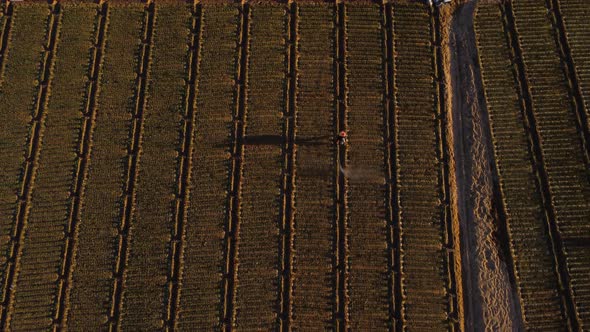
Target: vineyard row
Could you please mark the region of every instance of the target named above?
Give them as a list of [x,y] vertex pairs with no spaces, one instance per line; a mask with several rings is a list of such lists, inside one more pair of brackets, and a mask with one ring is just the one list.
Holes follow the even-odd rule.
[[[0,18],[1,119],[12,127],[0,130],[2,140],[10,143],[0,161],[7,176],[0,185],[0,209],[2,240],[3,327],[17,330],[104,327],[112,330],[213,328],[280,329],[331,327],[338,329],[459,329],[454,268],[456,247],[451,232],[445,122],[438,11],[420,3],[289,4],[65,3],[51,5],[11,3]],[[340,130],[348,132],[349,145],[334,144]],[[10,197],[20,189],[19,201]]]
[[586,325],[587,310],[584,305],[588,291],[583,277],[590,267],[580,245],[588,235],[590,182],[586,173],[587,165],[584,131],[577,107],[576,87],[572,87],[571,72],[563,36],[559,36],[559,15],[555,13],[551,2],[544,3],[516,0],[501,6],[480,5],[477,13],[476,24],[480,61],[492,131],[497,168],[500,175],[500,182],[521,306],[526,326],[530,328],[558,328],[566,322],[571,329],[577,330]]

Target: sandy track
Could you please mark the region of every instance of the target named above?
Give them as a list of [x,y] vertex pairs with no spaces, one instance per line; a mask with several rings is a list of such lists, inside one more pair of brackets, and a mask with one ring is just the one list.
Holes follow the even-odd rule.
[[494,194],[496,189],[493,155],[488,118],[478,64],[477,51],[473,28],[473,15],[476,2],[470,1],[457,9],[450,25],[449,41],[451,68],[452,100],[455,171],[457,190],[457,209],[462,237],[462,252],[466,330],[508,331],[522,329],[518,300],[514,284],[511,280],[509,253],[500,245],[506,241],[504,226],[498,212]]

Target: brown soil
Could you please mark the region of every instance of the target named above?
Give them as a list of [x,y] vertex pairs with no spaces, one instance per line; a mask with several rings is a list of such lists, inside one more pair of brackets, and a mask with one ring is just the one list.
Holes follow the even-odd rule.
[[459,220],[462,244],[461,249],[465,308],[465,329],[469,331],[499,331],[522,330],[522,325],[517,294],[510,277],[507,253],[501,246],[503,229],[498,218],[494,198],[494,163],[488,118],[478,64],[477,51],[473,27],[473,17],[476,1],[470,1],[456,9],[450,25],[449,45],[450,57],[450,73],[451,89],[453,145],[456,183],[455,194],[456,213]]

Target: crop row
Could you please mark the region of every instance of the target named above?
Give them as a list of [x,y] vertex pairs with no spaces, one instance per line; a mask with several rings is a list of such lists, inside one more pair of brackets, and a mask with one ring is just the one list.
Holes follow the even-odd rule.
[[233,125],[230,144],[231,159],[227,218],[224,230],[224,266],[221,292],[222,308],[222,329],[232,329],[236,323],[235,319],[237,314],[235,302],[236,294],[237,272],[238,238],[240,231],[241,220],[240,209],[242,194],[241,189],[242,181],[244,150],[245,124],[247,108],[247,97],[249,42],[250,26],[250,5],[243,2],[240,7],[237,53],[236,89],[233,118]]
[[540,185],[534,165],[530,163],[534,158],[531,146],[532,142],[527,131],[528,126],[519,92],[516,70],[512,65],[513,55],[510,50],[509,37],[505,30],[503,14],[499,5],[482,5],[478,6],[475,21],[475,30],[477,39],[479,58],[494,147],[495,159],[500,181],[502,200],[509,236],[509,244],[513,258],[518,292],[520,298],[521,310],[526,328],[535,330],[544,328],[558,330],[564,323],[559,294],[555,263],[547,227],[547,216],[544,211],[540,190]]
[[63,312],[64,302],[64,291],[67,286],[73,229],[77,216],[73,215],[74,198],[78,193],[74,189],[78,176],[78,164],[81,154],[85,116],[83,107],[87,96],[88,77],[90,60],[88,51],[91,47],[96,13],[96,5],[84,5],[66,4],[60,6],[61,16],[57,45],[57,53],[46,113],[44,134],[42,139],[39,163],[26,230],[18,275],[14,308],[14,328],[39,329],[51,327],[52,319],[60,320]]
[[[574,87],[580,95],[581,100],[577,102],[581,105],[576,105],[579,109],[583,109],[581,113],[581,120],[586,120],[585,129],[587,136],[590,129],[590,60],[587,55],[590,54],[590,31],[587,27],[586,15],[590,10],[590,2],[579,0],[573,0],[571,1],[559,1],[555,10],[559,10],[565,32],[566,42],[569,47],[570,57],[573,63],[573,70],[571,70],[576,72],[570,74],[573,79]],[[590,137],[586,136],[586,150],[587,155],[589,152]],[[586,158],[590,158],[588,154]]]
[[384,218],[386,190],[385,183],[385,147],[389,145],[383,142],[385,77],[384,69],[383,16],[379,5],[365,3],[361,5],[345,4],[346,14],[346,97],[347,127],[350,139],[348,151],[348,167],[350,175],[347,188],[347,220],[349,289],[349,327],[355,330],[386,330],[389,325],[389,299],[383,294],[388,294],[388,262],[387,241],[388,221]]
[[224,247],[229,208],[230,186],[232,160],[230,139],[234,125],[232,116],[237,108],[235,96],[238,92],[236,81],[239,60],[237,50],[240,21],[239,11],[237,5],[216,5],[202,4],[202,14],[200,51],[200,62],[197,75],[196,108],[194,128],[194,148],[192,152],[192,169],[188,189],[190,193],[185,230],[185,247],[181,262],[183,265],[179,298],[178,329],[207,329],[213,326],[220,326],[221,288],[223,279],[225,254],[228,248]]
[[[48,6],[35,6],[20,4],[11,4],[12,14],[10,25],[5,25],[3,29],[3,35],[8,34],[2,41],[2,63],[0,105],[0,142],[2,142],[2,152],[0,156],[0,163],[2,167],[2,180],[0,184],[0,256],[2,295],[2,324],[6,324],[7,309],[15,266],[22,227],[15,217],[21,199],[20,194],[22,183],[23,165],[26,165],[25,155],[29,155],[29,148],[27,144],[35,99],[38,91],[39,66],[43,55],[43,46],[46,40],[46,29],[48,22]],[[9,16],[4,16],[5,22],[9,22]],[[11,62],[8,67],[5,62]]]
[[[1,59],[9,63],[1,79],[0,109],[6,124],[0,134],[8,144],[1,158],[7,180],[0,184],[3,257],[5,279],[3,297],[15,289],[9,316],[4,305],[2,322],[19,321],[10,328],[37,329],[67,326],[73,330],[105,327],[129,329],[239,327],[271,329],[286,319],[294,328],[309,329],[341,322],[353,328],[385,329],[393,324],[391,282],[401,282],[404,325],[415,328],[447,327],[448,295],[444,245],[443,195],[440,150],[437,83],[435,77],[430,13],[424,5],[398,3],[385,7],[374,4],[298,4],[298,16],[287,12],[285,4],[213,5],[116,3],[100,5],[71,3],[49,17],[46,5],[14,4],[14,19],[10,27],[10,43]],[[396,151],[395,167],[401,213],[393,217],[384,198],[394,185],[386,183],[385,169],[392,142]],[[390,242],[395,235],[401,239],[401,265],[392,268],[389,255],[396,255]],[[338,128],[347,129],[352,145],[335,147],[333,139]],[[386,81],[395,86],[393,117],[385,107]],[[289,213],[294,214],[292,243],[285,243],[285,221]],[[389,58],[384,38],[393,37],[395,58]],[[286,212],[286,198],[296,196],[293,212]],[[396,128],[395,143],[384,131],[384,126]],[[281,317],[277,311],[277,301],[288,300]],[[393,61],[392,77],[387,77],[385,61]],[[383,25],[393,15],[393,32]],[[392,224],[394,217],[402,222],[398,233]],[[32,193],[30,205],[21,190]],[[58,45],[52,72],[53,45]],[[38,50],[50,38],[45,51]]]
[[[151,66],[151,52],[153,36],[155,3],[146,4],[144,9],[140,39],[141,43],[137,56],[138,67],[136,71],[136,80],[135,93],[133,101],[134,105],[132,112],[132,122],[130,129],[127,151],[126,167],[123,186],[122,209],[118,230],[117,240],[118,244],[113,275],[112,300],[109,321],[111,331],[119,326],[126,328],[142,329],[153,326],[154,322],[159,326],[161,321],[161,311],[156,308],[145,308],[144,295],[131,294],[126,297],[130,300],[125,304],[132,309],[126,314],[123,324],[121,324],[122,298],[128,293],[124,288],[127,283],[128,273],[127,269],[130,244],[131,245],[142,240],[130,242],[131,235],[131,224],[134,216],[138,167],[140,156],[142,152],[143,128],[148,77]],[[142,311],[133,310],[134,306],[145,310]],[[145,318],[144,313],[151,317],[151,321]],[[139,283],[143,282],[141,275]]]
[[[562,15],[564,20],[569,43],[572,53],[572,57],[577,68],[580,82],[582,86],[583,96],[586,110],[590,110],[590,89],[588,86],[590,83],[590,62],[586,55],[590,53],[590,32],[587,28],[587,23],[585,14],[590,11],[590,3],[582,0],[571,0],[563,1],[559,2]],[[588,115],[590,119],[590,114]]]
[[[7,181],[5,184],[17,186],[10,197],[17,198],[11,207],[14,214],[10,215],[12,225],[7,229],[11,231],[7,256],[8,260],[3,276],[3,304],[0,329],[9,328],[11,318],[18,318],[21,313],[26,317],[30,308],[14,303],[16,286],[30,282],[30,278],[18,278],[18,267],[22,264],[23,238],[28,232],[27,227],[33,186],[35,182],[41,143],[45,127],[47,99],[52,78],[52,68],[54,60],[57,33],[60,17],[56,5],[35,7],[13,7],[17,23],[11,32],[22,34],[32,33],[32,38],[26,38],[24,45],[15,42],[16,50],[25,52],[25,58],[21,60],[16,53],[13,57],[17,67],[22,60],[26,83],[17,78],[4,87],[21,99],[16,101],[6,97],[8,103],[2,113],[11,116],[3,123],[8,126],[8,139],[4,141],[6,145],[14,144],[11,149],[7,145],[7,150],[19,151],[18,156],[12,155],[14,160],[8,161],[8,177],[16,176],[13,183]],[[40,20],[36,22],[27,21],[28,17],[18,21],[19,13],[30,14]],[[24,91],[10,91],[12,83],[16,83]],[[29,325],[34,326],[38,321],[32,319],[23,322],[23,326]],[[22,162],[19,168],[11,170],[11,163]],[[32,291],[25,285],[23,293]],[[43,313],[51,318],[51,310]],[[24,148],[17,143],[25,141]],[[9,174],[16,170],[18,174]],[[17,76],[24,74],[18,71]],[[23,104],[22,100],[30,100]],[[39,302],[47,301],[41,298]]]
[[[90,52],[87,74],[88,80],[84,79],[85,83],[85,98],[81,112],[83,116],[78,138],[76,162],[73,173],[74,177],[70,189],[69,210],[65,229],[63,255],[60,270],[60,283],[58,287],[58,293],[55,300],[57,309],[54,314],[53,329],[61,329],[67,320],[70,293],[74,258],[77,247],[76,243],[80,218],[81,199],[83,192],[88,169],[87,165],[90,159],[91,139],[96,118],[96,97],[98,89],[98,80],[104,44],[104,34],[106,23],[106,4],[102,4],[99,8],[95,6],[78,9],[85,12],[90,11],[85,15],[91,15],[92,11],[97,10],[94,19],[94,34],[86,41],[93,44],[90,48]],[[93,21],[86,17],[84,23]]]
[[180,153],[184,137],[192,134],[183,132],[183,120],[186,110],[185,98],[187,86],[184,81],[187,77],[186,67],[189,51],[186,46],[189,42],[192,6],[182,3],[165,3],[155,6],[155,17],[153,25],[153,40],[149,68],[149,75],[144,113],[144,124],[141,147],[141,158],[139,162],[134,207],[129,233],[130,240],[122,313],[122,328],[133,330],[153,330],[162,328],[162,316],[165,311],[166,295],[166,283],[169,273],[169,265],[174,256],[169,250],[172,242],[171,236],[176,224],[175,218],[184,218],[176,215],[177,198],[180,196],[179,187],[182,180],[177,178],[181,164],[180,156],[185,157],[186,153]]
[[334,116],[336,108],[335,91],[334,56],[336,55],[335,9],[333,4],[321,3],[316,4],[302,3],[298,5],[299,11],[297,30],[299,36],[297,47],[298,56],[295,142],[296,140],[295,183],[296,192],[294,219],[295,229],[293,243],[293,292],[292,296],[293,328],[304,330],[323,328],[317,324],[323,323],[325,328],[331,327],[335,284],[333,273],[333,250],[335,205],[334,196],[336,174],[334,157],[335,149],[332,139],[334,135]]
[[402,304],[401,318],[405,327],[412,329],[432,330],[449,328],[448,310],[450,298],[447,287],[448,281],[444,236],[445,226],[444,214],[442,161],[439,156],[438,119],[438,90],[436,86],[433,38],[430,13],[427,6],[419,3],[393,3],[394,88],[395,116],[397,157],[396,164],[398,186],[400,251]]
[[518,0],[513,3],[515,29],[522,54],[523,65],[529,91],[531,109],[539,138],[539,146],[542,156],[546,178],[556,225],[556,237],[563,246],[570,280],[566,288],[572,287],[570,292],[575,312],[569,313],[578,323],[582,329],[590,322],[590,288],[587,282],[587,277],[590,272],[590,260],[582,243],[590,237],[590,183],[584,158],[584,149],[577,125],[573,99],[568,92],[568,82],[560,56],[557,36],[544,4],[538,1]]
[[282,141],[286,94],[286,58],[287,46],[285,42],[288,31],[286,9],[285,5],[269,4],[253,4],[250,8],[250,26],[247,76],[246,83],[246,108],[243,170],[240,199],[240,223],[238,237],[239,251],[236,255],[239,261],[239,266],[236,287],[236,306],[240,308],[236,318],[236,325],[247,330],[272,330],[277,328],[276,304],[279,296],[278,279],[279,251],[278,253],[283,160]]
[[[182,270],[181,262],[183,256],[188,199],[190,194],[188,186],[191,176],[196,106],[195,99],[197,78],[199,63],[202,14],[201,6],[197,4],[186,5],[178,4],[173,4],[169,6],[161,6],[156,19],[156,30],[154,40],[154,50],[153,67],[151,75],[155,80],[150,91],[151,96],[148,100],[148,110],[165,109],[159,122],[165,122],[167,127],[173,132],[175,127],[180,133],[177,143],[178,150],[175,180],[174,200],[172,204],[172,211],[169,244],[164,250],[168,250],[168,271],[166,285],[166,303],[164,324],[167,330],[175,329],[178,316],[179,293]],[[169,98],[164,98],[160,101],[149,101],[159,95],[157,80],[168,83],[161,88],[167,89]],[[162,152],[162,147],[159,143],[161,133],[156,121],[154,125],[153,143],[156,151]],[[173,88],[178,88],[177,80],[167,75],[172,72],[176,78],[185,76],[184,92]],[[150,133],[149,119],[146,126],[144,150],[149,149]],[[184,46],[183,37],[188,47],[184,57],[186,62],[181,62]],[[153,163],[161,163],[155,153]],[[171,141],[175,139],[171,136],[166,136]],[[160,43],[164,43],[164,47],[160,48]],[[179,61],[172,62],[171,58]],[[176,109],[183,109],[179,113]],[[180,16],[177,11],[183,12]],[[187,15],[192,12],[192,17]],[[173,157],[173,152],[168,158]]]
[[[71,310],[67,321],[69,327],[75,330],[91,327],[102,327],[110,323],[117,324],[118,320],[108,320],[114,313],[111,309],[115,304],[113,295],[120,291],[119,275],[114,272],[120,269],[117,254],[122,244],[120,240],[124,208],[123,201],[126,195],[124,191],[128,166],[128,154],[133,150],[130,144],[137,93],[137,77],[144,19],[144,4],[110,4],[106,14],[106,30],[102,35],[106,40],[99,77],[100,87],[98,92],[94,129],[90,139],[91,148],[87,179],[81,200],[80,217],[81,223],[78,229],[76,257],[76,266],[73,272],[70,304],[76,310]],[[99,39],[98,44],[105,43]]]

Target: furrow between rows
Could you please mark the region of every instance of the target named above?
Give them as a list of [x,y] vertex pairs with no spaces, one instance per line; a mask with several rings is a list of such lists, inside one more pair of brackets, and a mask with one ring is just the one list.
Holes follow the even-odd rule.
[[[181,132],[180,136],[175,145],[180,146],[177,159],[176,179],[173,205],[172,209],[173,213],[172,218],[173,225],[168,250],[169,270],[166,283],[167,289],[165,323],[166,330],[171,331],[175,329],[178,316],[179,296],[181,284],[185,229],[190,192],[188,187],[191,178],[194,135],[196,104],[196,88],[199,70],[200,47],[202,16],[202,9],[200,4],[193,5],[175,5],[167,6],[160,11],[159,22],[164,27],[169,27],[166,33],[160,36],[156,34],[153,77],[162,76],[161,81],[171,69],[179,76],[185,76],[185,87],[183,96],[175,79],[167,83],[170,88],[175,87],[175,92],[168,94],[176,99],[164,100],[157,104],[157,108],[167,110],[159,120]],[[153,139],[155,148],[153,158],[154,164],[161,164],[160,157],[164,152],[160,143],[162,130],[155,122]],[[186,71],[181,61],[183,49],[177,45],[184,45],[180,38],[186,38],[182,35],[188,35],[188,52],[186,58]],[[175,107],[171,107],[166,105],[177,105],[180,101],[183,105],[183,113],[179,115]],[[178,18],[178,8],[185,9],[183,19]],[[166,151],[171,161],[174,156],[174,150],[170,149]],[[174,64],[173,70],[169,64],[170,59],[179,59]],[[183,121],[171,121],[166,119],[177,119],[181,116]],[[165,44],[159,49],[158,40]],[[190,18],[190,29],[185,25]],[[168,136],[171,142],[175,140],[173,136]],[[146,200],[146,204],[151,204],[151,200]],[[192,17],[186,17],[190,13]]]
[[400,239],[399,224],[400,220],[397,181],[397,160],[395,99],[394,68],[393,25],[393,7],[390,2],[382,6],[384,26],[383,30],[384,52],[383,59],[385,67],[386,93],[384,97],[386,109],[384,115],[385,122],[384,133],[384,141],[386,169],[386,183],[387,247],[387,276],[388,284],[387,288],[388,310],[388,331],[401,331],[401,302],[402,298],[400,276]]
[[294,186],[296,153],[295,143],[296,135],[296,103],[297,67],[298,63],[297,54],[297,43],[298,7],[296,2],[291,2],[286,13],[288,17],[288,33],[285,46],[289,48],[286,55],[287,69],[285,78],[286,82],[286,106],[283,113],[284,120],[283,127],[283,134],[284,140],[282,148],[282,185],[280,227],[281,238],[279,248],[280,253],[279,298],[280,311],[278,316],[279,324],[278,328],[283,332],[290,331],[292,316],[292,306],[293,278],[292,274],[293,256],[294,212],[294,206],[295,190]]
[[[336,176],[334,180],[336,184],[335,193],[336,206],[334,220],[335,235],[333,252],[334,256],[333,268],[335,281],[334,290],[335,303],[333,314],[334,327],[336,331],[347,331],[349,321],[349,312],[348,273],[349,269],[348,252],[348,213],[347,204],[348,200],[347,180],[341,169],[346,169],[348,162],[348,149],[346,144],[339,143],[335,155],[336,160],[334,173]],[[347,104],[346,67],[345,59],[347,50],[345,25],[346,15],[346,8],[344,2],[336,2],[336,30],[336,41],[335,74],[336,88],[335,92],[336,104],[334,123],[335,133],[347,132]]]

